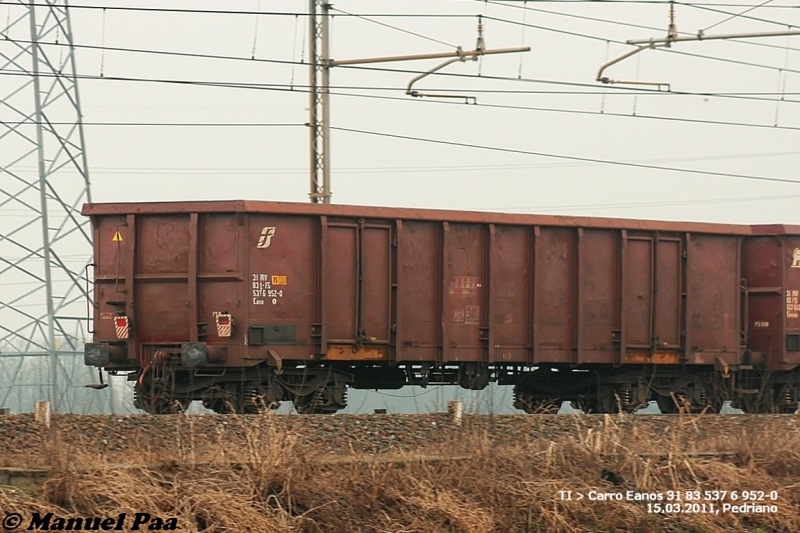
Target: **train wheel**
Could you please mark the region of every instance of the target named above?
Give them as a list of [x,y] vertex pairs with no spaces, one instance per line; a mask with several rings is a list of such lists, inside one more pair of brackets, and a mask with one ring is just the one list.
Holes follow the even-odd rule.
[[590,397],[588,398],[581,398],[570,402],[573,408],[581,411],[585,414],[595,414],[599,413],[599,408],[598,401],[596,397]]
[[634,412],[638,406],[631,405],[631,395],[630,388],[626,388],[612,385],[603,385],[598,388],[597,412],[605,414],[630,413]]
[[347,407],[347,387],[345,383],[334,381],[330,381],[325,386],[305,395],[298,395],[292,400],[295,408],[298,414],[332,414]]
[[272,383],[266,387],[257,382],[249,382],[244,385],[241,401],[242,411],[247,414],[251,414],[262,413],[279,407],[283,392],[280,386],[276,383]]
[[560,409],[562,401],[556,398],[535,398],[533,394],[524,390],[520,390],[515,387],[514,396],[514,407],[528,414],[556,414]]
[[167,364],[144,370],[134,388],[134,406],[150,414],[180,414],[186,411],[190,403],[189,399],[175,397],[173,393],[174,373]]
[[215,399],[203,401],[203,406],[207,409],[213,410],[217,414],[238,414],[238,403],[233,400],[215,398]]
[[462,388],[470,390],[483,390],[488,386],[490,379],[490,373],[488,368],[485,364],[475,363],[463,363],[459,370],[459,384]]
[[316,391],[304,396],[297,396],[293,401],[294,407],[298,414],[321,414],[324,412],[319,409],[322,399],[321,400],[322,392],[320,391]]
[[557,414],[561,407],[562,401],[558,399],[545,399],[541,400],[537,400],[530,403],[527,408],[524,409],[527,414]]
[[190,403],[190,400],[173,398],[153,392],[151,388],[143,384],[137,383],[134,389],[134,406],[150,414],[158,415],[161,414],[180,414],[186,411]]
[[175,399],[169,400],[161,400],[156,403],[153,412],[150,414],[182,414],[189,408],[190,401],[182,399],[181,400]]
[[205,396],[202,402],[203,406],[207,409],[213,410],[216,414],[240,414],[244,412],[243,406],[244,400],[244,396],[238,383],[230,382],[226,382],[219,385],[211,387],[205,391]]
[[656,401],[658,407],[662,414],[675,414],[679,412],[678,402],[680,402],[680,397],[676,396],[674,399],[670,394],[670,396],[658,395]]

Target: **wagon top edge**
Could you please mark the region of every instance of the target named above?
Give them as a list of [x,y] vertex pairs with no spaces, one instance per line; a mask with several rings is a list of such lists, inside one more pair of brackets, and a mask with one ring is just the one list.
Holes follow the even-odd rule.
[[524,214],[430,209],[363,206],[239,200],[221,201],[97,203],[84,204],[82,214],[88,216],[100,216],[137,214],[162,215],[192,213],[233,213],[372,218],[409,221],[432,221],[510,225],[545,226],[610,229],[740,235],[800,234],[800,226],[784,225],[750,225],[667,221],[579,216]]

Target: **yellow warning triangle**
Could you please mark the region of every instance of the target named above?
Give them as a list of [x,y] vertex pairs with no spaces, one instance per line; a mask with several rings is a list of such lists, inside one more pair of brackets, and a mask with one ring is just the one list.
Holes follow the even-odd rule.
[[121,231],[116,231],[112,240],[112,242],[122,242],[123,240],[122,236],[120,232]]

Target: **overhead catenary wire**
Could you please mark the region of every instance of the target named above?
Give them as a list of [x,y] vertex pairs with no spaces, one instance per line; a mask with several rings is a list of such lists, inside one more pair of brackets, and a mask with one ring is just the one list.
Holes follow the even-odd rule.
[[[726,6],[722,4],[709,4],[676,2],[676,4],[683,5],[701,10],[730,16],[728,20],[737,17],[748,20],[785,27],[787,24],[783,22],[756,17],[720,10],[719,7],[733,7],[738,8],[743,6],[733,4]],[[757,5],[749,7],[762,7],[761,5]],[[793,28],[799,27],[795,25],[789,26]],[[773,6],[776,7],[786,7],[784,6]],[[765,8],[770,6],[763,5]]]
[[[523,62],[524,54],[520,54],[518,72],[518,78],[522,79],[522,74]],[[522,26],[521,30],[520,47],[525,46],[525,37],[526,27]],[[525,23],[527,16],[527,10],[523,12],[522,22]],[[524,5],[527,5],[527,0],[524,0]]]
[[[292,57],[291,55],[293,61],[296,55],[297,38],[297,34],[299,21],[299,17],[295,17],[294,33],[293,40]],[[291,72],[290,83],[290,87],[294,88],[295,66],[296,65],[292,65]],[[300,61],[302,64],[303,58],[303,52],[301,51]],[[303,38],[303,48],[305,45],[305,41]]]
[[[757,22],[785,26],[784,22],[749,16],[744,14],[755,8],[770,7],[793,10],[794,6],[768,6],[769,0],[760,4],[750,5],[683,2],[678,1],[672,2],[677,6],[683,6],[711,11],[729,16],[724,22],[737,17]],[[520,6],[519,2],[511,3],[500,1],[491,1],[495,5],[516,9],[520,9],[585,20],[604,23],[662,32],[665,28],[642,25],[635,23],[611,20],[588,16],[549,10],[524,5]],[[546,3],[555,4],[569,4],[578,3],[582,0],[537,0],[536,4]],[[744,13],[735,13],[719,10],[720,7],[747,8]],[[666,5],[669,0],[662,0],[655,2],[650,2],[651,5]],[[622,2],[610,0],[603,2],[607,5]],[[720,24],[720,23],[707,27],[704,31]],[[597,0],[586,0],[584,1],[597,3]],[[472,0],[478,2],[484,2],[484,0]]]
[[711,25],[710,25],[700,31],[705,32],[712,28],[716,27],[736,18],[741,18],[747,13],[754,10],[764,6],[772,2],[774,0],[765,0],[764,2],[758,5],[749,7],[740,13],[735,14],[731,15],[726,18]]
[[[582,110],[550,108],[501,104],[487,104],[478,102],[469,106],[479,108],[481,107],[514,110],[524,110],[542,112],[564,113],[582,115],[599,115],[612,117],[653,120],[722,126],[745,127],[773,129],[784,129],[796,131],[800,131],[800,127],[780,125],[737,122],[731,121],[716,121],[708,119],[696,119],[677,117],[670,117],[638,114],[634,115],[623,113],[604,112]],[[409,101],[405,98],[377,95],[364,95],[348,93],[332,92],[333,95],[402,101]],[[427,100],[426,102],[433,104],[465,106],[459,102]]]
[[[800,127],[782,125],[750,123],[730,121],[717,121],[706,119],[698,119],[638,114],[634,116],[630,114],[540,107],[500,104],[475,103],[470,105],[474,107],[561,113],[584,115],[600,115],[624,118],[631,118],[723,126],[779,129],[797,131]],[[174,83],[182,85],[196,85],[208,87],[214,87],[306,93],[309,89],[288,86],[284,84],[262,85],[176,80],[105,77],[104,80],[113,81],[123,81],[165,83]],[[246,122],[198,123],[134,122],[84,122],[84,126],[144,126],[149,125],[158,126],[243,127],[269,126],[271,123],[252,123]],[[402,101],[406,103],[410,102],[408,98],[374,95],[349,93],[332,90],[330,95],[358,98]],[[432,100],[417,100],[416,101],[442,105],[465,105],[459,102]],[[702,93],[684,93],[693,96],[712,96]],[[370,90],[398,90],[400,89],[370,88]],[[783,100],[787,103],[800,103],[798,100]],[[759,98],[761,100],[773,102],[775,99]],[[85,79],[101,79],[88,75]],[[735,98],[735,95],[721,95],[727,97]],[[23,124],[32,124],[35,122],[28,121]],[[349,89],[363,89],[357,86]],[[17,123],[5,122],[11,126]],[[0,75],[8,74],[0,71]],[[684,94],[672,92],[676,95]]]
[[[255,59],[257,44],[259,29],[259,14],[255,14],[255,22],[253,44],[251,54],[251,59]],[[258,0],[257,10],[260,14],[261,8],[261,0]]]
[[[446,73],[436,73],[436,75],[505,81],[519,81],[543,84],[582,87],[589,89],[584,91],[548,90],[490,89],[468,88],[470,92],[490,94],[533,94],[556,95],[602,95],[606,88],[583,83],[556,80],[507,78],[494,76],[476,76]],[[800,92],[707,92],[673,91],[669,92],[627,87],[608,87],[614,89],[620,89],[612,95],[630,96],[632,93],[647,96],[694,96],[708,98],[731,98],[774,102],[774,95],[800,95]],[[106,81],[124,81],[154,83],[171,83],[229,88],[256,89],[272,89],[291,88],[292,84],[275,84],[203,80],[129,77],[120,76],[116,77],[102,77]],[[404,91],[405,87],[353,85],[331,85],[330,88],[339,89],[379,91]],[[30,76],[29,72],[21,70],[11,70],[0,68],[0,75],[19,76]],[[98,80],[102,78],[89,74],[79,74],[77,79]],[[415,74],[420,72],[412,70],[382,69],[394,72]],[[450,88],[431,88],[435,91],[453,90]],[[40,74],[41,77],[53,77],[53,74]],[[788,103],[800,103],[800,100],[787,100]],[[411,101],[405,97],[397,100]],[[307,89],[306,84],[298,87]]]
[[633,168],[719,177],[769,182],[795,184],[800,185],[800,180],[763,176],[679,168],[623,161],[618,161],[596,158],[557,154],[528,150],[437,139],[384,132],[380,132],[335,126],[331,126],[332,130],[354,133],[364,135],[435,144],[457,147],[550,158]]
[[346,15],[360,19],[397,31],[439,44],[453,48],[457,48],[458,46],[415,32],[389,24],[374,20],[374,19],[368,16],[350,13],[339,8],[331,7],[331,11],[335,11]]
[[[727,93],[719,92],[661,91],[640,87],[608,86],[609,89],[615,90],[615,94],[625,93],[634,94],[648,93],[653,95],[676,96],[700,96],[710,98],[729,98],[759,100],[756,96],[770,96],[776,93],[756,92],[758,93],[732,92]],[[119,76],[113,77],[106,76],[102,78],[113,81],[123,81],[161,83],[170,83],[219,87],[254,89],[265,88],[281,88],[284,84],[267,84],[194,80],[182,80],[159,78],[139,78]],[[536,79],[486,75],[478,76],[467,74],[448,72],[437,72],[431,75],[447,77],[531,83],[550,85],[588,88],[594,90],[594,94],[602,94],[595,84],[558,80]],[[379,67],[364,65],[342,65],[337,68],[411,74],[418,74],[423,71],[408,69]],[[28,71],[0,69],[0,75],[30,75]],[[478,92],[513,93],[515,91],[503,90],[468,89],[469,91]],[[259,60],[254,60],[282,64],[300,64],[296,62],[281,60]],[[582,92],[551,91],[547,94],[591,94]],[[251,61],[250,59],[237,57],[211,56],[215,58]],[[78,75],[77,79],[100,79],[92,75]],[[372,87],[371,90],[397,90],[383,87]],[[195,54],[176,53],[176,55],[195,57]],[[169,54],[173,52],[153,51],[149,53],[163,53]],[[799,103],[792,100],[784,100],[788,103]],[[43,78],[53,74],[41,74]],[[516,91],[520,95],[527,91]]]
[[[184,8],[108,5],[74,4],[70,3],[68,8],[73,9],[91,10],[104,9],[126,11],[153,12],[221,15],[252,15],[258,12],[250,10]],[[384,13],[377,12],[361,14],[362,16],[377,17],[435,18],[462,17],[474,17],[474,15],[466,15],[439,13],[426,14],[418,13]],[[678,5],[697,7],[727,7],[736,8],[758,6],[760,4],[749,4],[745,5],[733,3],[699,2],[674,2]],[[664,5],[664,0],[605,0],[605,4],[630,4],[651,5],[655,6]],[[550,4],[572,4],[589,3],[596,4],[599,0],[537,0],[537,3]],[[296,14],[302,16],[308,16],[308,12],[280,11],[261,12],[260,14],[274,16],[291,16]],[[517,7],[507,1],[501,0],[475,0],[480,2],[509,7]],[[51,7],[51,4],[43,2],[26,3],[23,6],[46,7]],[[787,9],[787,6],[763,6],[766,8]]]
[[[679,50],[672,48],[652,48],[653,51],[673,54],[707,60],[756,68],[772,70],[779,70],[780,67],[755,63],[739,60],[729,58],[710,56]],[[608,38],[560,29],[526,23],[529,27],[545,31],[556,33],[587,39],[605,42],[609,42]],[[489,20],[515,25],[519,25],[523,22],[495,17],[485,17]],[[630,45],[630,43],[616,40],[610,40],[613,44]],[[800,70],[791,69],[790,72],[800,74]]]
[[[720,61],[758,68],[766,68],[779,71],[780,67],[750,63],[732,59],[709,56],[671,49],[656,48],[655,50],[668,52],[676,54],[716,61]],[[521,9],[542,11],[553,14],[582,19],[634,27],[647,28],[657,31],[661,31],[661,29],[624,22],[614,21],[565,13],[556,12],[516,5],[511,5],[500,3],[500,5],[504,5]],[[532,26],[538,29],[598,40],[608,40],[602,37],[595,36],[540,26]],[[500,21],[512,24],[524,24],[526,23],[492,17],[487,17],[488,19]],[[761,46],[772,46],[761,43],[752,43],[748,41],[734,40],[730,41],[742,44]],[[785,26],[785,23],[756,19],[765,22]],[[614,41],[618,44],[628,44],[618,41]],[[796,26],[789,25],[789,29]]]
[[[608,43],[609,39],[602,37],[573,32],[530,24],[522,22],[494,17],[484,16],[488,20],[493,20],[504,23],[521,25],[523,28],[528,27],[585,38],[604,41]],[[763,68],[775,70],[781,67],[751,63],[733,59],[702,55],[673,49],[665,50],[659,50],[686,56],[715,61],[719,61],[757,68]],[[764,43],[755,43],[747,41],[732,40],[732,42],[749,45],[782,48]],[[245,59],[243,58],[218,56],[213,56],[206,54],[189,54],[183,53],[182,55],[200,57],[214,57],[234,59]],[[659,29],[619,22],[618,24],[629,26],[648,28],[654,31],[660,31]],[[626,45],[626,43],[622,41],[610,41],[616,44]],[[273,60],[267,61],[276,63],[281,61]],[[594,19],[592,20],[603,21],[602,19]],[[796,73],[800,73],[800,71],[790,71]],[[592,19],[591,17],[580,17]],[[605,21],[613,23],[615,21]],[[790,25],[789,28],[795,27]]]
[[[442,172],[467,172],[471,171],[484,172],[492,170],[517,170],[555,168],[573,168],[578,166],[595,165],[582,162],[550,162],[544,163],[472,165],[420,166],[360,167],[347,167],[338,169],[340,173],[356,174],[413,173]],[[306,168],[295,167],[279,168],[274,167],[264,168],[224,167],[218,168],[196,167],[95,167],[95,172],[106,175],[142,174],[171,175],[215,175],[219,174],[242,175],[275,175],[298,174],[307,172]],[[703,156],[693,156],[632,160],[638,163],[663,163],[713,161],[773,157],[800,156],[800,150],[780,152],[741,153]],[[10,208],[2,210],[2,214],[13,213],[30,213],[29,209]],[[23,167],[24,170],[35,171],[35,166]]]
[[[673,118],[665,117],[651,117],[661,120],[673,120]],[[210,124],[210,123],[206,125],[213,126],[219,125],[222,126],[227,126],[233,124]],[[573,112],[570,110],[548,110],[546,111],[567,112]],[[523,108],[537,110],[546,110],[544,109],[527,108],[523,106],[517,106],[517,108]],[[715,122],[709,121],[699,121],[697,122],[708,123],[712,124]],[[244,86],[247,88],[251,88],[252,85],[246,84],[242,86]],[[346,95],[349,96],[354,96],[365,97],[365,95]],[[251,124],[240,124],[245,126],[249,126]],[[692,120],[679,119],[675,120],[681,120],[690,121]],[[618,116],[629,116],[627,115],[621,114]],[[239,85],[231,84],[231,87]],[[645,93],[633,93],[636,94],[647,94]],[[103,125],[102,123],[96,123],[99,125]],[[755,125],[753,126],[763,127],[759,125]],[[189,122],[184,124],[189,125]],[[445,103],[443,102],[436,102],[439,103]],[[178,83],[182,83],[179,80]],[[225,86],[224,84],[219,86]],[[164,125],[170,125],[169,123]],[[131,124],[134,125],[139,125],[137,124]],[[190,124],[193,125],[198,125],[196,124]],[[512,80],[514,78],[509,78]],[[619,92],[615,94],[620,94]],[[640,116],[636,118],[641,118]]]
[[[642,29],[655,32],[663,32],[663,28],[621,21],[588,16],[530,7],[525,7],[523,13],[523,22],[525,22],[524,14],[529,11],[542,13],[576,19],[638,29]],[[767,43],[743,40],[739,39],[728,39],[728,42],[757,47],[784,49],[784,47]],[[786,26],[785,23],[774,21],[768,21],[757,19],[760,22],[765,22],[777,25]],[[677,33],[680,35],[696,35],[696,33],[682,31]],[[675,2],[676,5],[684,5],[694,7],[694,5],[679,2]],[[522,8],[517,5],[507,5],[507,7]],[[792,48],[791,51],[800,51],[798,48]],[[614,42],[622,44],[619,40]],[[756,7],[766,6],[762,4]],[[790,25],[789,28],[796,27]]]
[[[98,122],[88,121],[81,124],[84,126],[138,126],[155,127],[159,126],[180,127],[306,127],[307,123],[275,123],[253,122],[145,122],[115,121]],[[7,121],[0,122],[0,125],[10,126],[31,125],[38,124],[32,120],[30,121],[6,122]],[[43,124],[53,126],[73,125],[69,122],[55,122],[51,121]]]
[[[136,6],[76,4],[69,3],[68,8],[74,10],[91,10],[106,9],[116,11],[124,11],[162,13],[218,15],[243,16],[257,15],[272,16],[298,16],[309,17],[309,12],[281,11],[268,11],[264,12],[248,10],[180,8]],[[357,16],[380,17],[423,18],[470,18],[475,16],[470,14],[439,14],[433,13],[429,14],[413,13],[372,13]],[[21,7],[52,7],[52,4],[44,2],[25,2]]]
[[[774,126],[778,127],[779,111],[781,102],[785,100],[786,76],[786,72],[785,70],[788,65],[789,55],[789,44],[791,37],[787,35],[786,42],[786,49],[784,61],[784,69],[780,70],[778,74],[778,86],[776,90],[776,102]],[[777,92],[781,92],[778,98]]]
[[[306,12],[288,11],[265,11],[218,9],[182,8],[134,6],[75,4],[69,4],[69,10],[94,10],[125,11],[151,13],[164,13],[239,16],[249,16],[254,15],[278,17],[290,16],[306,18],[310,15]],[[342,12],[339,16],[348,16],[365,18],[424,18],[429,19],[442,18],[446,19],[469,18],[474,18],[475,14],[453,13],[371,13],[349,14]],[[745,5],[728,3],[674,2],[678,5],[718,12],[722,14],[735,15],[719,8],[760,7],[764,9],[789,9],[793,6]],[[604,4],[616,4],[663,5],[665,0],[607,0]],[[536,4],[573,4],[588,3],[597,4],[598,0],[537,0]],[[529,9],[535,8],[517,6],[507,2],[490,0],[488,3],[495,5],[514,8]],[[740,15],[744,18],[756,21],[774,24],[785,25],[785,23],[763,19],[746,15]],[[22,7],[52,7],[50,3],[25,3]],[[8,3],[9,11],[10,18],[11,3]],[[485,0],[475,0],[486,3]]]
[[105,50],[105,45],[106,23],[106,10],[103,8],[102,15],[101,45],[100,71],[100,78],[104,76]]
[[[291,65],[305,65],[301,52],[300,62],[296,61],[272,59],[252,59],[244,57],[194,53],[163,50],[142,49],[118,47],[100,47],[95,45],[77,44],[71,45],[63,43],[45,43],[54,46],[72,46],[76,48],[80,48],[163,55],[173,55],[177,57],[204,58],[212,59],[257,62]],[[433,76],[439,76],[504,81],[514,81],[589,88],[595,89],[598,85],[558,80],[533,79],[527,78],[495,76],[478,76],[467,74],[448,72],[435,72]],[[690,92],[684,91],[658,91],[640,87],[613,86],[607,88],[615,90],[614,94],[640,92],[662,95],[678,94],[683,95],[694,95],[706,97],[737,97],[744,96],[749,93]],[[337,68],[353,69],[410,74],[418,74],[423,72],[419,70],[372,66],[366,65],[344,65]],[[30,41],[16,39],[13,41],[23,44],[32,44]],[[473,92],[483,92],[486,90],[468,89]],[[766,96],[773,93],[752,93]],[[567,94],[553,91],[552,94]],[[781,67],[769,67],[777,70]],[[618,41],[613,41],[617,44],[623,44]],[[607,47],[609,42],[605,40]],[[800,71],[790,71],[799,73]]]

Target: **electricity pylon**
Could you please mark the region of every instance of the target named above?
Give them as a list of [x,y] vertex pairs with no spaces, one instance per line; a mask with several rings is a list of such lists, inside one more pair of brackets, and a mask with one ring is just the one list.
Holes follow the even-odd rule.
[[0,200],[0,405],[28,412],[34,400],[49,400],[54,412],[71,412],[79,408],[84,385],[89,379],[82,357],[86,326],[88,284],[85,272],[92,256],[92,231],[90,222],[79,214],[82,204],[91,200],[72,33],[67,0],[19,0],[0,4]]

